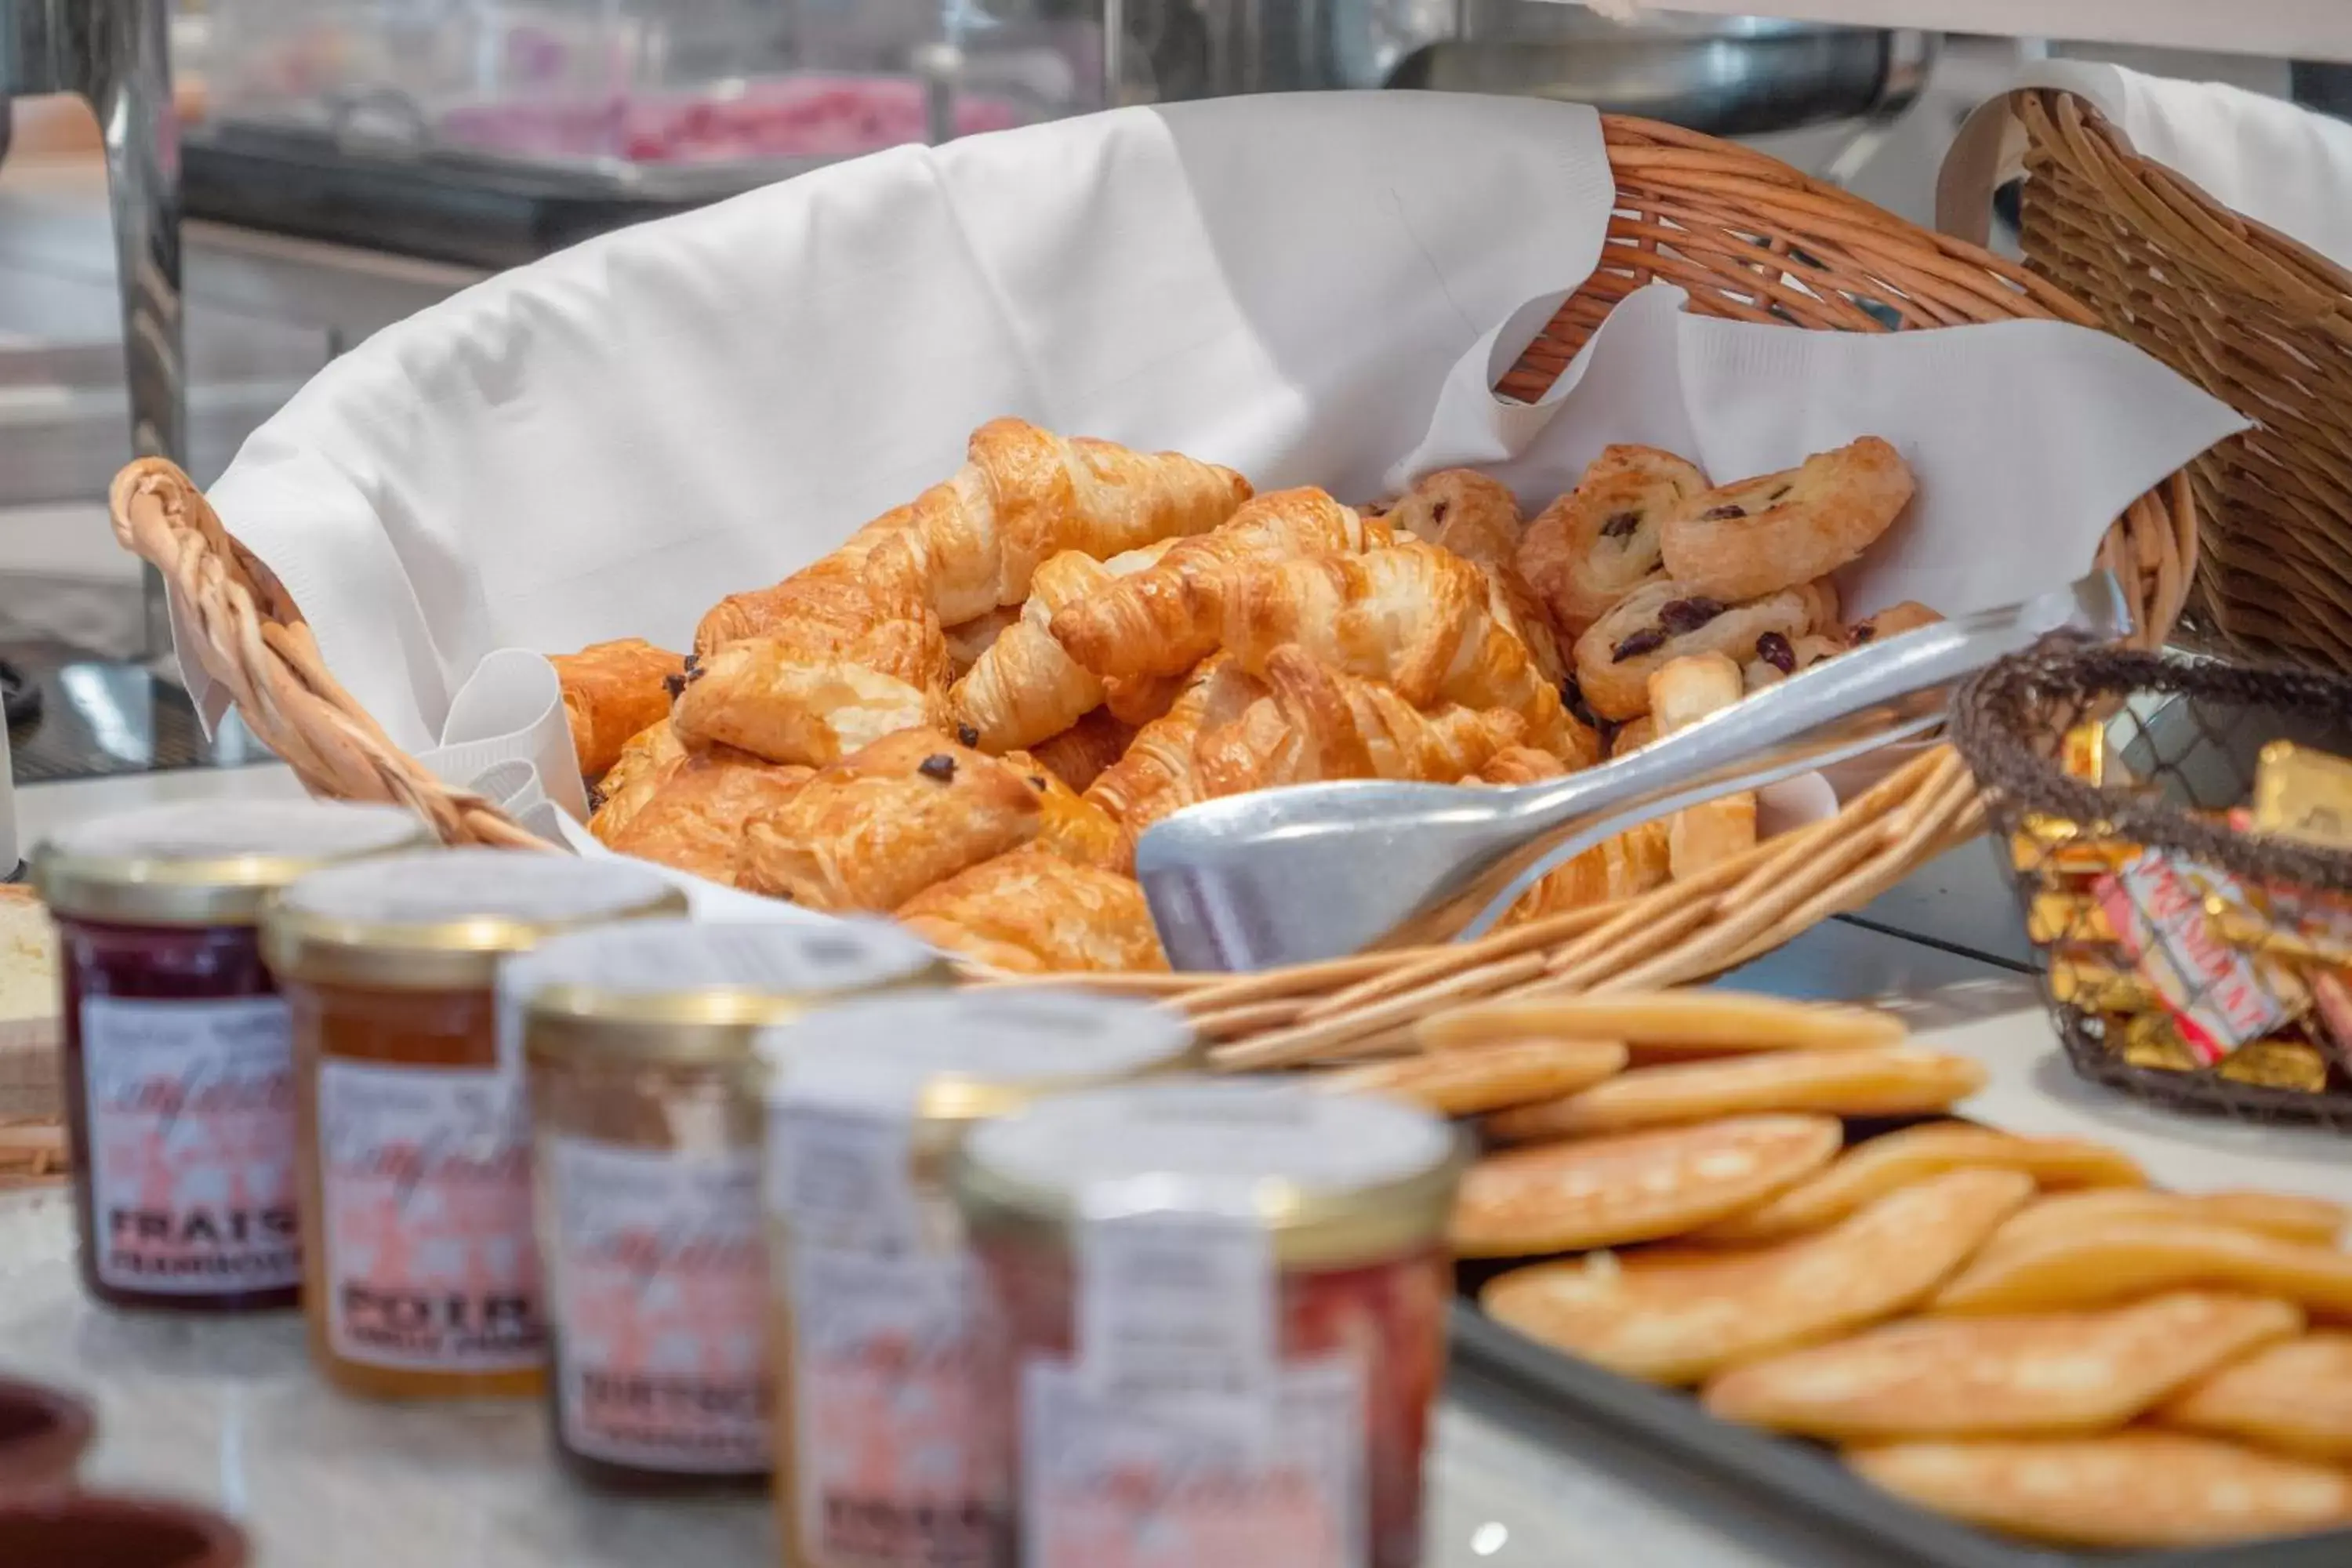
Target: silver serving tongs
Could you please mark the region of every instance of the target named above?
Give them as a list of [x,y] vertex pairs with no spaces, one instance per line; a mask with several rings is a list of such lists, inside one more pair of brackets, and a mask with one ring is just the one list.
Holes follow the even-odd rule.
[[1821,664],[1616,762],[1556,781],[1503,789],[1378,782],[1326,783],[1232,796],[1189,808],[1150,828],[1139,840],[1136,868],[1170,959],[1178,970],[1252,970],[1486,933],[1546,871],[1639,824],[1738,791],[1753,790],[1922,734],[1942,722],[1954,690],[1966,677],[2058,631],[2105,641],[2130,635],[2132,617],[2113,575],[2103,570],[2064,589],[2024,603],[1932,625]]

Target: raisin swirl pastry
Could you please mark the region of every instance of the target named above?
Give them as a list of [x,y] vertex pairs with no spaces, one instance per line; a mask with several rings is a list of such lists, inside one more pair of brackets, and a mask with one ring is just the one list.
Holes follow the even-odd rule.
[[1687,499],[1665,519],[1659,536],[1665,573],[1690,593],[1728,603],[1753,599],[1832,573],[1854,560],[1888,530],[1915,493],[1914,477],[1895,447],[1879,437],[1866,437],[1847,447],[1810,458],[1800,468],[1720,488]]
[[1706,491],[1708,480],[1699,468],[1670,452],[1637,445],[1605,447],[1573,490],[1553,501],[1524,531],[1517,552],[1517,571],[1545,600],[1564,633],[1577,636],[1633,590],[1663,575],[1660,531],[1665,518],[1687,498]]
[[1576,644],[1576,676],[1587,702],[1599,717],[1619,722],[1635,719],[1649,710],[1648,677],[1674,659],[1701,653],[1723,653],[1738,660],[1752,657],[1759,637],[1769,632],[1792,639],[1811,631],[1822,597],[1800,587],[1746,603],[1730,605],[1693,593],[1685,586],[1670,581],[1651,584],[1636,591],[1588,629]]

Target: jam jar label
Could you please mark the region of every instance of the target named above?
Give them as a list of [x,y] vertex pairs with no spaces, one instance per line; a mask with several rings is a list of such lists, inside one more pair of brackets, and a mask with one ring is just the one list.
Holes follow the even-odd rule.
[[89,1158],[97,1276],[107,1286],[152,1294],[228,1295],[284,1289],[299,1284],[301,1263],[295,1203],[293,1089],[288,1009],[276,996],[195,1002],[89,996],[81,1004],[81,1039],[89,1121]]
[[352,1363],[394,1369],[470,1373],[529,1369],[543,1360],[537,1258],[531,1232],[531,1185],[522,1110],[511,1088],[495,1071],[394,1067],[330,1059],[320,1065],[319,1112],[328,1320],[332,1352]]
[[990,1568],[1004,1560],[1012,1479],[1001,1434],[1010,1424],[992,1412],[985,1370],[991,1321],[980,1307],[973,1262],[953,1236],[927,1234],[926,1207],[912,1178],[911,1116],[887,1097],[798,1097],[788,1092],[772,1110],[770,1148],[771,1205],[787,1219],[792,1360],[788,1386],[794,1426],[793,1492],[803,1556],[833,1568]]
[[1223,1422],[1203,1423],[1152,1400],[1139,1404],[1109,1396],[1081,1368],[1055,1359],[1032,1361],[1023,1377],[1023,1568],[1198,1568],[1201,1564],[1276,1563],[1286,1568],[1363,1568],[1368,1561],[1365,1381],[1353,1355],[1339,1354],[1282,1368],[1274,1377],[1262,1433],[1248,1436]]
[[554,1220],[552,1257],[548,1260],[562,1438],[574,1452],[613,1464],[665,1472],[714,1474],[764,1472],[772,1461],[766,1385],[766,1270],[761,1237],[760,1157],[756,1150],[717,1152],[657,1151],[557,1135],[547,1140],[542,1174]]

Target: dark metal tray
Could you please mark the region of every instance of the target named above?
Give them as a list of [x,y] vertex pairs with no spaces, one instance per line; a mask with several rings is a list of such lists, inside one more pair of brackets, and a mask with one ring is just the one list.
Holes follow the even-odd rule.
[[1455,1360],[1466,1369],[1557,1405],[1582,1420],[1617,1430],[1687,1469],[1702,1469],[1780,1511],[1801,1514],[1806,1524],[1883,1552],[1894,1562],[1920,1568],[2344,1568],[2352,1563],[2352,1531],[2184,1552],[2080,1553],[2019,1544],[1916,1509],[1851,1475],[1826,1448],[1720,1422],[1685,1394],[1641,1384],[1556,1352],[1496,1322],[1465,1300],[1453,1309],[1452,1337]]

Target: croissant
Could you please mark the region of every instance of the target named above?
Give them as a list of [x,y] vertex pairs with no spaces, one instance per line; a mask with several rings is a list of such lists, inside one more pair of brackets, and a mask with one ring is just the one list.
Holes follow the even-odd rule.
[[591,794],[593,813],[588,825],[593,835],[609,846],[615,834],[642,809],[656,790],[688,761],[688,753],[667,715],[633,735]]
[[1448,706],[1425,715],[1388,687],[1334,671],[1295,645],[1275,649],[1265,662],[1269,695],[1252,705],[1240,719],[1199,742],[1198,764],[1208,797],[1284,784],[1365,778],[1450,783],[1480,770],[1499,750],[1517,744],[1526,727],[1517,714]]
[[1164,971],[1169,967],[1139,886],[1129,877],[1069,860],[1034,845],[984,861],[919,893],[898,908],[895,916],[908,931],[932,944],[1002,971],[1019,973]]
[[889,910],[940,879],[1030,841],[1041,828],[1041,792],[1019,768],[921,728],[890,734],[814,774],[784,803],[752,818],[743,830],[738,884],[752,891],[779,895],[813,910]]
[[[1612,838],[1549,872],[1514,904],[1502,923],[1507,926],[1637,895],[1663,885],[1670,876],[1670,831],[1665,824],[1653,821]],[[1549,753],[1525,747],[1507,747],[1496,752],[1473,777],[1463,781],[1498,785],[1523,785],[1562,775],[1568,770]]]
[[1293,642],[1336,668],[1362,679],[1385,681],[1416,708],[1444,702],[1479,710],[1502,709],[1517,714],[1526,725],[1526,742],[1564,755],[1597,752],[1597,742],[1575,733],[1581,727],[1566,712],[1557,686],[1544,677],[1523,641],[1494,616],[1487,578],[1476,564],[1414,539],[1363,555],[1288,560],[1255,567],[1236,575],[1229,593],[1222,640],[1242,667],[1258,672],[1274,648]]
[[944,728],[950,721],[944,686],[934,680],[910,681],[906,672],[944,666],[944,647],[937,620],[928,616],[880,625],[838,654],[809,656],[784,640],[761,636],[727,644],[690,670],[672,718],[681,739],[693,748],[730,745],[778,763],[824,766],[886,735],[909,727]]
[[731,887],[737,883],[740,854],[746,820],[789,800],[814,772],[810,768],[772,764],[741,752],[717,751],[689,757],[654,789],[640,809],[604,840],[615,852],[651,860]]
[[1394,537],[1384,524],[1366,520],[1318,489],[1295,489],[1256,497],[1211,533],[1178,542],[1151,569],[1118,582],[1055,614],[1051,626],[1055,637],[1078,663],[1109,681],[1181,676],[1214,651],[1224,617],[1224,588],[1235,567],[1301,555],[1351,554],[1386,545]]
[[563,705],[582,776],[593,780],[613,767],[625,744],[650,725],[667,717],[671,700],[666,681],[684,669],[682,658],[636,637],[593,644],[576,654],[551,658],[561,684]]
[[1097,710],[1067,730],[1026,750],[1073,791],[1084,793],[1105,770],[1119,760],[1135,738],[1139,728],[1121,721],[1107,710]]
[[944,627],[943,637],[949,655],[951,679],[961,680],[981,659],[1007,628],[1017,623],[1023,616],[1023,606],[1001,606],[982,616]]
[[1072,549],[1103,560],[1166,538],[1204,532],[1227,520],[1252,492],[1240,475],[1175,453],[1142,454],[1108,441],[1064,437],[1009,417],[982,426],[970,439],[967,462],[954,478],[928,490],[913,503],[911,531],[918,539],[932,607],[945,622],[961,622],[1025,600],[1035,568],[1056,552]]
[[1156,563],[1173,542],[1164,541],[1101,563],[1077,550],[1060,552],[1037,568],[1023,612],[949,693],[957,723],[976,731],[982,749],[999,752],[1039,742],[1066,730],[1105,701],[1104,682],[1067,655],[1048,628],[1054,613],[1123,576],[1145,570]]
[[1041,814],[1036,844],[1069,860],[1115,869],[1119,868],[1125,859],[1127,837],[1119,823],[1098,804],[1085,799],[1033,754],[1018,750],[1005,753],[1003,760],[1021,772],[1038,794]]
[[1130,867],[1132,843],[1149,826],[1185,805],[1209,797],[1198,766],[1197,743],[1203,733],[1213,732],[1242,715],[1266,689],[1225,658],[1205,661],[1167,714],[1142,728],[1119,761],[1103,772],[1084,795],[1120,823],[1129,841],[1118,868]]
[[755,637],[792,636],[795,639],[814,639],[824,652],[838,649],[886,621],[914,617],[929,604],[920,555],[904,535],[916,520],[913,507],[900,507],[868,523],[828,555],[770,587],[729,596],[705,615],[696,632],[695,652],[705,659],[727,642]]

